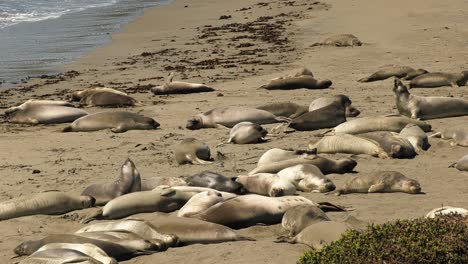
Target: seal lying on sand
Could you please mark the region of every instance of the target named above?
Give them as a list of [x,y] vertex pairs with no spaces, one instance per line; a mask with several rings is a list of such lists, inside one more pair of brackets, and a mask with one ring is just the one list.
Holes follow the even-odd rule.
[[417,194],[421,193],[421,189],[420,184],[416,180],[408,178],[399,172],[393,171],[378,171],[371,174],[360,176],[355,177],[345,184],[343,188],[338,189],[336,192],[337,195],[352,193],[374,193],[397,192],[403,192],[411,194]]
[[452,164],[448,167],[453,167],[461,171],[468,171],[468,155],[464,155],[460,160],[455,163]]
[[240,122],[233,127],[230,131],[230,136],[227,143],[244,144],[252,144],[264,141],[264,136],[265,138],[268,133],[269,132],[260,125],[249,122]]
[[414,124],[407,124],[401,131],[399,135],[404,138],[408,140],[412,145],[416,152],[420,152],[423,150],[425,151],[429,149],[431,145],[430,144],[428,140],[428,137],[424,131],[418,126]]
[[0,220],[5,220],[18,217],[38,214],[53,215],[63,214],[72,211],[88,208],[93,206],[95,201],[92,197],[83,195],[81,196],[75,196],[56,191],[50,191],[35,195],[31,197],[23,197],[10,200],[0,203]]
[[186,138],[175,147],[174,153],[177,164],[208,164],[212,163],[213,159],[211,158],[211,154],[209,146],[205,143],[198,140],[194,138]]
[[337,34],[339,35],[334,35],[329,37],[324,40],[323,41],[312,44],[311,47],[316,46],[334,46],[338,47],[355,46],[361,46],[362,42],[355,36],[351,34]]
[[189,217],[193,215],[201,212],[216,204],[232,198],[236,197],[237,195],[230,193],[224,192],[220,192],[213,190],[201,192],[191,197],[189,201],[177,212],[177,217]]
[[445,86],[450,86],[454,87],[465,86],[468,80],[468,71],[464,71],[460,73],[446,73],[440,72],[428,73],[418,76],[409,82],[409,88],[429,88]]
[[314,205],[301,205],[299,206],[293,207],[287,210],[284,215],[281,223],[284,230],[289,231],[289,236],[294,236],[299,233],[307,227],[315,223],[323,221],[330,221],[327,215],[321,209]]
[[137,192],[141,190],[141,178],[140,174],[135,165],[130,159],[127,159],[121,167],[120,176],[115,182],[103,184],[94,184],[89,186],[83,191],[81,195],[91,196],[96,199],[95,205],[104,205],[109,201],[119,196],[126,194],[126,193]]
[[141,180],[141,191],[147,191],[152,190],[161,185],[172,186],[176,186],[187,185],[187,181],[186,183],[185,180],[180,177],[154,177],[150,178],[145,178]]
[[370,82],[384,80],[393,77],[401,78],[405,80],[410,80],[418,76],[429,72],[423,69],[418,69],[416,70],[410,67],[406,66],[390,66],[392,67],[387,67],[374,73],[368,77],[360,79],[358,82]]
[[276,116],[278,116],[287,117],[292,119],[297,117],[309,111],[306,106],[302,106],[291,102],[281,102],[277,103],[273,103],[264,105],[256,108],[259,109],[264,110],[269,112]]
[[443,132],[439,132],[432,135],[429,137],[439,137],[443,139],[452,139],[451,145],[453,146],[457,145],[465,147],[468,147],[468,127],[464,126],[453,126],[455,127],[450,127],[445,129]]
[[317,142],[309,144],[309,149],[316,149],[317,153],[330,153],[332,154],[337,153],[356,154],[354,155],[363,154],[367,154],[376,157],[384,158],[388,158],[390,156],[385,151],[379,144],[379,143],[373,140],[361,137],[348,134],[338,134],[333,136],[326,136],[321,139]]
[[276,197],[290,195],[294,195],[296,192],[296,188],[288,179],[279,177],[278,175],[266,173],[258,173],[260,174],[248,175],[241,175],[236,178],[237,182],[241,183],[248,192],[263,195],[272,197]]
[[225,176],[209,171],[204,171],[193,175],[187,178],[186,181],[189,186],[207,187],[215,190],[223,192],[227,192],[241,194],[245,192],[245,190],[242,185],[242,184],[235,181]]
[[395,79],[393,89],[395,96],[397,109],[402,114],[415,119],[431,119],[461,116],[468,115],[468,101],[460,98],[442,97],[423,97],[410,94],[407,88],[399,79]]
[[284,76],[279,77],[275,78],[271,79],[273,80],[278,79],[283,79],[305,75],[313,77],[314,76],[311,70],[307,68],[303,67],[302,68],[296,69],[292,71]]
[[41,250],[36,251],[30,256],[18,263],[21,264],[40,264],[45,263],[49,264],[62,263],[71,263],[92,264],[117,263],[116,259],[108,258],[113,260],[113,262],[103,262],[92,257],[80,251],[69,248],[53,248],[51,249]]
[[360,113],[360,111],[352,106],[352,103],[350,99],[345,95],[337,95],[333,97],[322,97],[318,98],[311,102],[309,106],[309,112],[328,106],[336,102],[340,102],[345,108],[346,112],[346,117],[357,117]]
[[[117,261],[113,258],[109,257],[102,249],[95,245],[87,243],[82,244],[64,243],[51,243],[43,246],[36,251],[36,253],[47,250],[64,249],[68,256],[68,251],[66,250],[71,250],[80,252],[98,261],[103,264],[117,264]],[[60,253],[58,254],[50,254],[56,256],[61,256],[65,255]],[[30,256],[32,257],[38,256],[34,254]]]
[[294,185],[297,190],[305,192],[326,192],[333,191],[336,187],[334,183],[322,173],[318,167],[314,165],[310,164],[301,164],[286,168],[278,172],[278,177],[286,179]]
[[6,118],[8,122],[12,123],[27,124],[31,124],[35,125],[40,124],[50,124],[67,123],[72,122],[80,118],[89,115],[86,111],[77,108],[60,105],[52,104],[27,103],[17,107],[11,108],[5,112]]
[[61,106],[74,107],[74,105],[69,102],[60,100],[59,101],[55,100],[43,100],[31,99],[18,106],[14,106],[9,108],[6,110],[5,109],[5,114],[6,114],[17,111],[18,110],[24,109],[26,106],[35,105],[56,105]]
[[251,122],[257,124],[268,124],[282,122],[287,122],[291,120],[283,117],[278,117],[267,111],[253,108],[245,107],[232,106],[230,107],[215,108],[202,114],[198,114],[187,121],[186,128],[193,130],[197,129],[206,128],[214,128],[220,125],[230,128],[241,122]]
[[177,81],[173,81],[174,74],[175,73],[171,72],[165,83],[163,85],[159,85],[151,88],[151,92],[156,95],[173,94],[186,94],[193,93],[208,92],[215,91],[215,89],[203,84]]
[[426,214],[425,218],[436,218],[437,216],[441,216],[455,214],[462,215],[460,216],[467,217],[468,215],[468,210],[463,208],[459,208],[448,206],[442,206],[444,207],[434,209],[430,211],[430,212]]
[[335,98],[334,102],[324,107],[303,114],[298,117],[293,119],[287,126],[300,131],[310,131],[319,129],[328,128],[334,127],[346,121],[346,108],[347,102],[343,102],[340,98]]
[[80,106],[86,106],[90,107],[95,106],[113,107],[128,106],[137,106],[143,105],[135,99],[129,96],[124,94],[106,91],[98,91],[100,92],[91,93],[83,97],[80,101]]
[[357,136],[372,140],[378,143],[390,157],[394,158],[405,159],[405,158],[409,159],[414,158],[417,154],[415,149],[411,143],[406,139],[402,137],[397,133],[393,132],[378,131],[376,132],[371,132],[360,134]]
[[72,97],[72,101],[79,101],[84,97],[85,97],[94,93],[103,92],[119,94],[124,95],[129,95],[126,93],[112,88],[104,87],[95,87],[93,88],[89,88],[84,90],[78,91],[73,92],[71,96]]
[[301,75],[301,76],[273,79],[268,84],[260,86],[259,89],[274,90],[291,90],[304,88],[307,89],[326,89],[332,85],[332,81],[327,79],[323,80],[318,80],[313,77],[309,75]]

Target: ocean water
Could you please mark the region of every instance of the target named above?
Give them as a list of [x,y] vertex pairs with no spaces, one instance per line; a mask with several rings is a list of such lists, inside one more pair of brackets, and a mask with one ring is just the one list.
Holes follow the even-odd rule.
[[0,0],[0,86],[9,86],[29,77],[58,73],[57,66],[67,63],[97,48],[110,42],[110,34],[120,30],[122,26],[142,14],[145,8],[167,4],[173,0]]

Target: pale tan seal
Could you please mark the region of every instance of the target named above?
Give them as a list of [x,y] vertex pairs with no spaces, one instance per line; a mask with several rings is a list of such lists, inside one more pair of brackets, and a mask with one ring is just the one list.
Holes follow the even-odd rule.
[[236,178],[236,181],[242,184],[245,189],[250,193],[253,193],[273,197],[292,195],[296,194],[296,189],[294,185],[290,181],[285,178],[282,178],[275,174],[265,173],[257,173],[259,174],[247,175],[241,175]]
[[303,114],[308,112],[308,110],[306,106],[299,105],[295,103],[289,102],[280,102],[276,103],[272,103],[264,105],[256,108],[259,109],[267,111],[271,113],[276,116],[280,116],[287,117],[292,119],[297,117]]
[[72,195],[56,191],[50,191],[34,195],[13,199],[0,203],[0,220],[5,220],[24,216],[40,214],[49,215],[57,215],[66,213],[71,211],[83,209],[91,207],[94,205],[94,198],[84,195],[80,196]]
[[210,92],[215,91],[215,89],[204,84],[197,83],[193,83],[177,81],[173,81],[174,74],[172,71],[164,84],[155,86],[156,87],[151,88],[151,92],[156,95],[173,94],[185,94],[205,92]]
[[141,178],[140,174],[132,160],[127,159],[121,167],[120,174],[119,178],[115,181],[111,183],[99,184],[94,184],[89,186],[85,188],[81,195],[91,196],[96,199],[96,205],[103,205],[115,198],[119,196],[123,195],[127,193],[136,192],[141,190]]
[[81,109],[61,105],[51,104],[44,104],[28,103],[22,105],[18,107],[11,108],[5,112],[6,120],[11,123],[26,124],[30,124],[34,125],[41,124],[50,124],[67,123],[72,122],[80,118],[88,115],[88,112]]
[[468,127],[465,125],[460,126],[456,125],[455,126],[446,128],[442,132],[438,132],[430,136],[431,137],[439,137],[443,139],[451,139],[450,145],[454,146],[459,145],[459,146],[468,147]]
[[210,150],[209,146],[205,143],[201,141],[194,138],[187,138],[178,144],[177,144],[174,150],[175,159],[178,164],[208,164],[212,163],[213,159],[212,159]]
[[[92,264],[101,264],[104,263],[80,251],[69,248],[54,248],[50,249],[44,250],[34,252],[32,255],[23,260],[18,263],[20,264],[60,264],[69,263]],[[111,263],[117,263],[116,261]]]
[[399,79],[395,79],[393,91],[395,95],[397,110],[402,114],[415,119],[424,119],[424,120],[468,115],[468,101],[460,98],[442,97],[429,97],[417,96],[409,92],[407,88]]
[[237,195],[230,193],[224,192],[220,192],[213,190],[201,192],[190,198],[190,199],[177,213],[177,217],[189,217],[193,215],[201,212],[216,204],[232,198],[237,197]]
[[338,102],[345,107],[346,115],[346,117],[357,117],[360,113],[360,111],[353,106],[352,105],[352,101],[350,100],[348,96],[339,94],[333,97],[322,97],[318,98],[311,102],[311,103],[308,110],[309,112],[326,107],[336,102]]
[[91,107],[95,106],[110,107],[134,106],[141,106],[142,104],[132,97],[124,94],[106,91],[98,91],[100,92],[91,93],[81,98],[80,102],[80,106],[84,106]]
[[365,154],[381,158],[390,158],[386,151],[381,147],[379,143],[373,140],[349,134],[337,134],[332,136],[326,136],[321,139],[317,142],[311,143],[309,145],[309,149],[316,149],[317,153],[328,153],[333,154],[337,153],[354,154],[356,155],[361,154]]
[[74,107],[74,105],[69,102],[60,100],[45,100],[31,99],[18,106],[14,106],[9,108],[6,110],[5,109],[5,114],[6,114],[20,110],[26,108],[26,106],[35,105],[56,105],[61,106]]
[[273,79],[267,84],[260,86],[259,89],[274,90],[292,90],[305,88],[306,89],[327,89],[332,85],[332,81],[327,79],[323,80],[318,80],[313,77],[309,75],[301,75],[301,76]]
[[431,146],[429,142],[428,137],[424,131],[418,126],[414,124],[408,124],[401,130],[400,135],[402,137],[408,140],[412,145],[416,152],[419,152],[428,150]]
[[345,184],[343,188],[338,189],[336,192],[337,195],[352,193],[375,193],[402,192],[412,194],[417,194],[421,193],[421,188],[419,182],[413,179],[411,179],[399,172],[393,171],[379,171],[369,174],[358,176],[353,178]]
[[281,170],[276,174],[281,178],[286,179],[292,183],[298,191],[309,192],[327,192],[335,190],[336,186],[330,179],[325,176],[317,166],[310,164],[300,164]]
[[385,67],[385,68],[374,73],[368,77],[363,78],[357,81],[360,82],[371,82],[383,80],[393,77],[401,78],[405,80],[410,80],[418,76],[429,72],[423,69],[415,69],[411,67],[405,66],[388,66],[390,67]]
[[278,79],[283,79],[292,77],[296,77],[304,75],[307,75],[312,77],[314,76],[312,71],[309,69],[305,67],[303,67],[293,70],[286,74],[286,75],[271,79],[273,80]]
[[338,47],[357,46],[361,46],[362,42],[355,36],[351,34],[337,34],[339,35],[334,35],[327,38],[320,42],[315,43],[311,45],[311,47],[318,46],[334,46]]
[[80,244],[66,243],[51,243],[43,246],[36,251],[37,252],[54,249],[69,249],[78,251],[91,257],[99,261],[103,264],[117,264],[117,261],[113,258],[109,257],[102,249],[95,245],[87,243]]
[[468,217],[468,210],[463,208],[459,208],[450,206],[442,206],[444,207],[434,209],[427,213],[425,217],[426,218],[435,218],[439,216],[442,216],[455,214],[460,215],[464,217]]
[[202,114],[199,114],[191,118],[187,121],[186,128],[193,130],[204,128],[213,128],[218,127],[218,125],[224,126],[230,128],[241,122],[246,122],[246,121],[261,125],[282,122],[287,122],[291,119],[276,116],[269,112],[264,110],[246,107],[232,106],[226,107],[215,108]]
[[464,71],[460,73],[450,73],[438,72],[428,73],[418,76],[409,82],[409,88],[430,88],[446,86],[450,86],[454,87],[465,86],[468,80],[468,71]]
[[255,124],[251,122],[240,122],[233,127],[230,131],[230,135],[227,143],[244,144],[253,144],[258,143],[264,141],[268,131],[259,124]]
[[410,141],[403,137],[399,134],[394,132],[380,131],[371,132],[360,134],[357,136],[364,138],[372,140],[378,143],[390,157],[394,158],[403,159],[410,159],[414,158],[417,154],[416,150],[413,146]]
[[78,91],[74,91],[71,96],[73,102],[74,101],[80,101],[82,98],[94,93],[101,92],[116,93],[114,94],[129,95],[126,93],[112,88],[104,87],[92,87],[94,88],[89,88],[84,90]]
[[460,160],[455,163],[452,164],[448,167],[453,167],[461,171],[468,171],[468,155],[464,155]]
[[281,224],[282,224],[283,229],[289,232],[288,236],[295,236],[307,227],[315,223],[323,221],[331,221],[329,217],[318,207],[314,205],[301,205],[299,206],[293,207],[287,210],[283,216]]

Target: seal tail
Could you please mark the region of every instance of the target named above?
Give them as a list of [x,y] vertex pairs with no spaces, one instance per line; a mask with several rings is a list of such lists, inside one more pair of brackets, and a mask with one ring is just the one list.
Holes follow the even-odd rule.
[[357,81],[362,83],[366,82],[370,82],[371,81],[369,77],[364,77],[366,78],[362,78]]
[[295,244],[296,242],[295,238],[293,236],[292,238],[287,236],[281,236],[277,237],[275,241],[272,242],[277,243],[288,243]]
[[102,209],[98,209],[97,211],[86,218],[80,221],[80,223],[86,224],[91,222],[92,221],[97,220],[104,219],[103,213]]
[[313,135],[316,137],[323,137],[329,135],[334,135],[336,134],[333,128],[329,129],[321,133]]
[[267,85],[263,85],[261,86],[255,89],[258,89],[256,90],[262,89],[266,89]]
[[457,162],[451,164],[447,167],[450,168],[454,168],[457,164]]
[[194,163],[203,165],[208,164],[212,164],[213,162],[214,161],[209,161],[203,160],[197,157],[196,156],[193,160]]
[[71,125],[68,126],[62,129],[62,132],[73,132],[73,129]]

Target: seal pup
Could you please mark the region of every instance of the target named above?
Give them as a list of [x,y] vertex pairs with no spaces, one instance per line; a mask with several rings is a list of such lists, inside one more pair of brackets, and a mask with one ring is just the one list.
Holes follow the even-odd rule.
[[416,119],[424,119],[422,120],[441,118],[461,116],[468,115],[468,101],[460,98],[440,97],[427,97],[417,96],[409,92],[407,88],[399,79],[395,79],[393,89],[396,100],[396,105],[399,112],[404,115]]
[[215,108],[204,113],[196,115],[187,121],[186,128],[192,130],[204,128],[214,128],[220,125],[230,128],[241,122],[251,122],[259,125],[291,121],[288,118],[276,116],[269,112],[264,110],[246,107],[232,106],[228,107]]
[[0,203],[0,221],[19,217],[39,214],[50,215],[57,215],[66,213],[72,211],[88,208],[93,206],[95,201],[92,197],[84,195],[78,196],[68,194],[56,191],[50,191],[31,196],[16,198]]
[[290,181],[285,178],[279,177],[278,175],[266,173],[257,173],[259,174],[247,175],[241,175],[236,178],[237,182],[241,183],[248,192],[272,197],[277,197],[282,196],[293,195],[296,193],[296,189],[294,185]]
[[361,154],[365,154],[385,159],[390,157],[385,151],[379,144],[379,143],[373,140],[353,135],[347,134],[338,134],[333,136],[326,136],[321,139],[317,142],[309,144],[309,149],[316,149],[317,153],[329,153],[333,154],[338,153],[354,154],[356,155]]
[[224,192],[220,192],[214,190],[201,192],[193,196],[177,213],[177,217],[189,217],[200,212],[201,212],[218,203],[237,196],[237,195],[230,193]]
[[80,106],[85,106],[90,107],[97,106],[110,107],[133,106],[141,106],[142,104],[132,97],[124,94],[106,91],[98,91],[100,92],[91,93],[81,98],[80,102]]
[[205,143],[198,140],[194,138],[187,138],[183,140],[183,141],[176,145],[174,152],[175,158],[177,163],[181,165],[184,164],[211,164],[213,161],[210,150],[209,146]]
[[452,139],[451,145],[453,146],[460,145],[458,146],[468,147],[468,128],[465,126],[453,126],[455,127],[450,127],[441,132],[437,132],[429,137],[435,137],[445,139]]
[[205,187],[213,189],[219,191],[223,192],[227,192],[239,194],[244,194],[245,190],[242,185],[234,180],[220,174],[214,172],[208,171],[203,171],[201,172],[190,176],[185,180],[189,186]]
[[427,213],[425,217],[426,218],[435,218],[439,216],[451,215],[454,214],[460,215],[464,217],[467,217],[468,215],[468,210],[463,208],[459,208],[450,206],[442,206],[444,207],[434,209]]
[[438,72],[428,73],[418,76],[410,81],[409,86],[411,88],[431,88],[445,86],[450,86],[454,87],[465,86],[468,80],[468,71],[464,71],[460,73],[450,73]]
[[[240,122],[233,127],[230,131],[230,136],[226,143],[245,144],[253,144],[258,143],[264,141],[264,139],[269,132],[260,125],[249,122]],[[222,143],[218,145],[225,144]]]
[[345,107],[346,115],[346,117],[357,117],[360,113],[360,111],[352,106],[352,103],[348,96],[339,94],[341,95],[336,95],[333,97],[322,97],[318,98],[311,102],[311,103],[308,110],[310,112],[320,109],[333,104],[336,102],[338,102]]
[[[95,245],[87,243],[82,244],[64,243],[51,243],[43,246],[36,251],[37,252],[54,249],[66,249],[78,251],[91,257],[103,264],[117,264],[117,261],[113,258],[109,257],[102,249]],[[62,255],[61,253],[56,255]]]
[[309,192],[327,192],[335,190],[336,186],[330,179],[325,176],[317,166],[310,164],[300,164],[281,170],[276,174],[281,178],[286,179],[292,183],[298,191]]
[[124,95],[129,95],[126,93],[112,88],[104,87],[92,87],[94,88],[89,88],[84,90],[78,91],[74,91],[71,96],[71,100],[74,101],[80,101],[82,98],[94,93],[103,92],[119,94]]
[[287,117],[292,119],[298,117],[303,114],[308,112],[309,111],[306,106],[299,105],[295,103],[289,102],[277,102],[279,103],[274,103],[263,105],[256,108],[259,109],[264,110],[269,112],[276,116],[280,116]]
[[[44,263],[51,264],[74,263],[87,264],[101,264],[104,263],[80,251],[69,248],[54,248],[52,249],[43,250],[35,252],[30,256],[18,263],[21,264],[40,264]],[[110,263],[117,263],[114,258],[114,262]]]
[[305,88],[306,89],[324,89],[328,88],[332,85],[332,81],[327,79],[323,80],[318,80],[313,77],[309,75],[302,75],[299,76],[284,78],[273,79],[267,84],[261,86],[257,89],[276,90],[292,90]]
[[329,37],[320,42],[315,43],[311,45],[311,47],[318,46],[334,46],[338,47],[357,46],[361,46],[362,42],[355,36],[351,34],[338,34]]
[[343,188],[336,190],[337,195],[352,193],[379,193],[398,192],[402,192],[412,194],[417,194],[421,193],[421,188],[419,182],[413,179],[411,179],[399,172],[393,171],[377,171],[373,173],[355,177],[346,183]]
[[418,126],[414,124],[407,124],[401,131],[399,135],[404,138],[408,140],[412,145],[416,152],[419,152],[428,150],[431,146],[429,142],[428,137],[424,131]]
[[414,68],[406,66],[390,66],[376,72],[369,76],[358,80],[358,82],[371,82],[383,80],[387,79],[391,77],[403,78],[405,80],[410,80],[418,76],[429,72],[423,69],[419,69],[415,70]]
[[133,161],[128,158],[121,167],[120,174],[119,178],[115,181],[111,183],[99,184],[93,184],[85,188],[81,195],[90,196],[96,199],[95,205],[103,205],[115,198],[124,194],[133,192],[137,192],[141,190],[141,178],[140,174],[135,165]]
[[175,94],[188,94],[193,93],[210,92],[215,91],[215,89],[204,84],[184,82],[178,81],[173,81],[174,73],[175,72],[171,72],[168,77],[164,84],[155,86],[156,87],[151,88],[151,92],[156,95]]
[[287,210],[283,216],[281,224],[282,224],[283,229],[289,232],[289,236],[295,236],[307,227],[315,223],[323,221],[331,221],[325,213],[321,209],[314,205],[301,205],[299,206],[293,207]]
[[41,124],[50,124],[67,123],[75,121],[75,120],[88,115],[88,112],[81,109],[61,105],[49,104],[44,104],[28,103],[17,107],[11,108],[5,112],[6,120],[11,123],[26,124],[30,124],[34,125]]
[[158,128],[160,125],[158,122],[151,118],[134,113],[119,111],[114,112],[100,112],[88,115],[78,119],[68,126],[63,129],[62,132],[89,132],[109,129],[115,133],[122,133],[131,130],[149,130]]
[[452,164],[448,167],[452,167],[457,169],[461,171],[468,171],[468,155],[464,155],[460,160],[455,163]]
[[390,157],[394,158],[403,159],[410,159],[414,158],[417,154],[415,149],[411,143],[405,138],[400,136],[400,134],[393,132],[379,131],[371,132],[360,134],[357,136],[364,138],[372,140],[378,143]]

